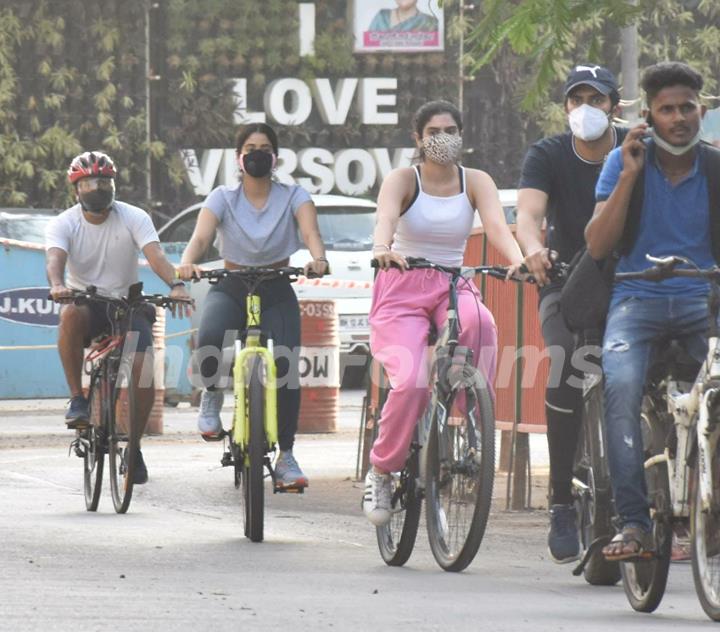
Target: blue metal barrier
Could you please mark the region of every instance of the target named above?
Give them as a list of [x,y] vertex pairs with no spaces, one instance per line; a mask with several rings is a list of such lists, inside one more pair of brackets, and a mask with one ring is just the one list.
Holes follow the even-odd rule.
[[[47,299],[48,289],[45,271],[45,254],[43,246],[0,238],[0,399],[65,397],[68,393],[63,371],[56,348],[58,315],[60,306]],[[186,371],[190,355],[190,319],[172,318],[168,313],[166,321],[165,382],[166,397],[173,399],[190,397],[191,387]],[[167,293],[167,287],[146,264],[141,266],[140,277],[146,293]],[[175,245],[169,243],[165,252],[172,261],[179,260],[180,253]]]

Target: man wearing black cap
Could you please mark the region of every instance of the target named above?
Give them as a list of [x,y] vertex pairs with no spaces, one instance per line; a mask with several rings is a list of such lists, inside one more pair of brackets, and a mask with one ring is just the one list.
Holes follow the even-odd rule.
[[[627,130],[613,126],[611,121],[619,101],[618,84],[612,73],[605,68],[590,64],[574,66],[568,77],[564,89],[566,111],[571,131],[544,139],[531,146],[524,159],[518,195],[517,238],[526,256],[525,262],[540,287],[540,316],[544,341],[551,354],[551,368],[546,393],[547,434],[550,460],[551,492],[550,527],[548,546],[552,559],[561,564],[579,559],[580,551],[571,487],[573,460],[579,435],[582,403],[582,372],[573,369],[571,362],[575,346],[573,334],[568,330],[560,311],[560,285],[547,277],[547,270],[551,268],[550,250],[556,252],[558,261],[569,262],[585,245],[583,232],[595,206],[595,185],[607,153],[622,143]],[[546,235],[543,241],[542,228],[546,219]]]

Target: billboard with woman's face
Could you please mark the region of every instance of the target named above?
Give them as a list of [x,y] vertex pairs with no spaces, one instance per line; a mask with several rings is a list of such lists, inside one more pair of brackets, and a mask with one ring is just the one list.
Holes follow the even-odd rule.
[[356,52],[409,52],[440,51],[444,50],[444,18],[443,11],[438,4],[438,0],[354,0],[354,31]]

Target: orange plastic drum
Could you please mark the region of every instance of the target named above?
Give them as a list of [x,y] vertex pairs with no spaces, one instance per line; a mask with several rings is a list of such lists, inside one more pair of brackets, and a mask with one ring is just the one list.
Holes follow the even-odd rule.
[[324,433],[336,431],[339,412],[339,350],[338,317],[334,300],[322,299],[301,299],[299,303],[301,316],[301,348],[299,364],[301,399],[298,433]]

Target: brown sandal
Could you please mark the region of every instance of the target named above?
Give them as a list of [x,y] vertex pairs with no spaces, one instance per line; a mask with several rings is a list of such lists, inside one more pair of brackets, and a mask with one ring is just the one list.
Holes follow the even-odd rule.
[[[653,537],[652,533],[646,532],[639,527],[627,526],[617,533],[613,538],[608,545],[602,549],[603,555],[607,561],[622,561],[645,560],[651,559],[654,555]],[[628,550],[629,546],[633,549]]]

